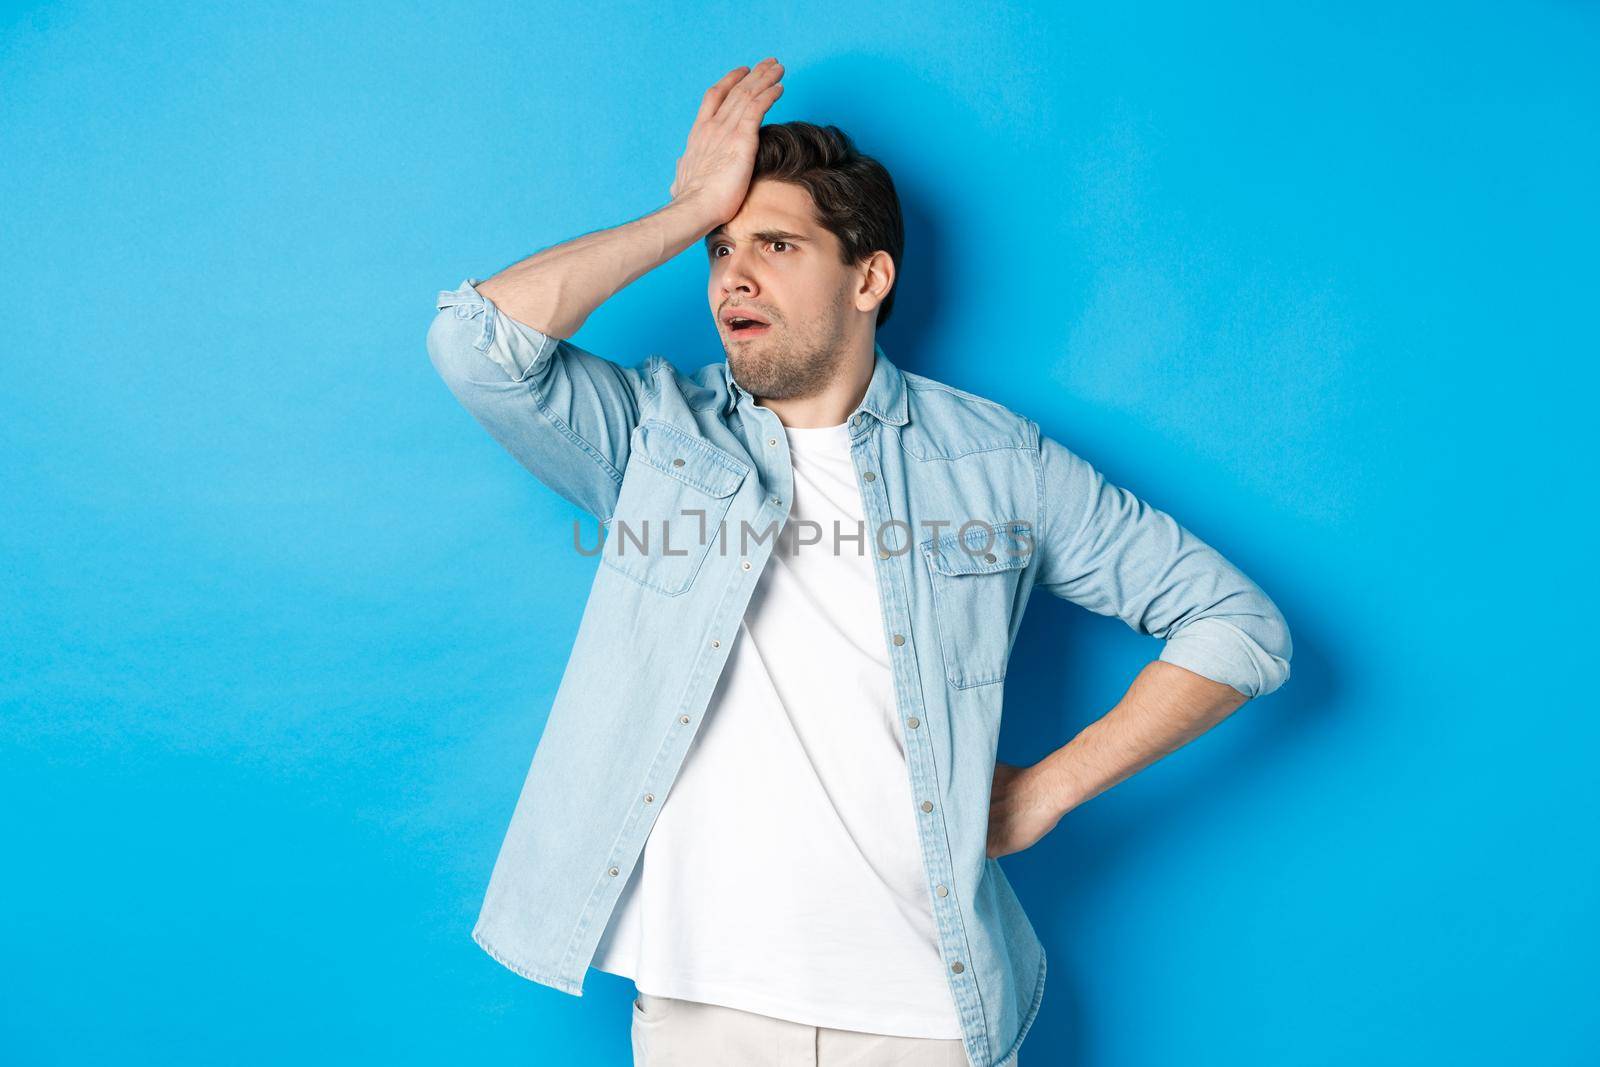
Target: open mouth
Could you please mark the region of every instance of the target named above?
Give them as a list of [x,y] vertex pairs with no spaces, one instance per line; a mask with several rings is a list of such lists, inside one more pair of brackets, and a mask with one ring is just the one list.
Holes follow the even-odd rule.
[[761,319],[734,314],[725,319],[729,332],[742,338],[754,337],[770,331],[770,324]]

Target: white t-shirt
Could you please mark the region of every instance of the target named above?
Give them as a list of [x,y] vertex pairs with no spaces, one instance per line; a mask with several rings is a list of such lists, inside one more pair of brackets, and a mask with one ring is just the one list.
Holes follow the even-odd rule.
[[[641,992],[724,1005],[811,1025],[901,1036],[949,1039],[963,1036],[938,947],[923,866],[874,568],[872,531],[866,521],[846,424],[786,430],[794,467],[791,517],[761,574],[708,710],[598,946],[593,967],[632,978]],[[727,530],[728,551],[739,551],[737,527]]]

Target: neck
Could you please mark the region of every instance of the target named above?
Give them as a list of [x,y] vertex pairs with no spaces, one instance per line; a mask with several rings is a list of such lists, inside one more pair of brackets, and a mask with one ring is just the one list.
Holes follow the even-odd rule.
[[816,428],[836,426],[845,422],[864,397],[875,369],[874,339],[870,335],[865,339],[864,352],[861,345],[852,346],[854,350],[838,375],[819,392],[800,397],[775,398],[757,397],[754,402],[775,411],[784,426],[796,428]]

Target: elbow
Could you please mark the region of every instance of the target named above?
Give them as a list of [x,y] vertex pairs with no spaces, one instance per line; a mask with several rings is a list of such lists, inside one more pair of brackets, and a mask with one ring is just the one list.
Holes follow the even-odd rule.
[[427,333],[427,348],[436,371],[456,390],[502,386],[516,382],[536,389],[548,375],[561,343],[559,339],[504,315],[466,282],[460,290],[440,293],[437,312]]
[[1273,600],[1256,584],[1251,581],[1233,603],[1231,612],[1217,619],[1230,628],[1236,641],[1240,671],[1234,686],[1251,698],[1267,695],[1281,687],[1289,678],[1293,646],[1291,632],[1284,614]]
[[435,302],[436,311],[425,337],[430,361],[439,375],[458,395],[473,385],[504,382],[511,370],[502,364],[495,351],[495,318],[492,305],[479,294],[471,279],[466,279],[457,289],[440,291]]
[[1266,695],[1281,687],[1288,679],[1293,648],[1292,635],[1285,617],[1275,603],[1263,593],[1258,593],[1253,613],[1229,617],[1241,639],[1246,657],[1251,663],[1253,678],[1248,695],[1253,697]]
[[1266,609],[1259,625],[1259,634],[1257,641],[1261,651],[1262,683],[1258,695],[1265,695],[1282,686],[1289,679],[1293,645],[1292,636],[1285,617],[1275,604],[1267,600]]
[[1263,597],[1259,606],[1249,612],[1206,616],[1192,621],[1169,636],[1160,658],[1231,686],[1248,699],[1263,696],[1281,687],[1288,680],[1293,641],[1286,621],[1277,607]]
[[443,306],[433,318],[426,335],[426,348],[430,362],[438,375],[457,396],[477,391],[472,386],[505,381],[506,374],[489,356],[485,349],[486,328],[479,312],[471,311],[472,305]]
[[467,374],[466,352],[470,351],[472,342],[468,335],[468,323],[458,315],[455,308],[445,308],[438,310],[429,327],[426,336],[426,347],[429,359],[437,374],[449,384]]

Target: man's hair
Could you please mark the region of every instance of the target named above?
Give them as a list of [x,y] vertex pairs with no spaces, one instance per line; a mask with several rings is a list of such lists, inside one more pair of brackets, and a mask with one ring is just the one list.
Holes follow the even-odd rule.
[[799,184],[810,192],[819,224],[839,238],[844,264],[856,264],[877,250],[885,251],[895,263],[896,280],[879,306],[876,323],[881,328],[892,311],[902,257],[904,230],[899,201],[890,174],[879,161],[858,151],[850,137],[835,125],[820,126],[802,120],[761,126],[751,183],[762,178]]

